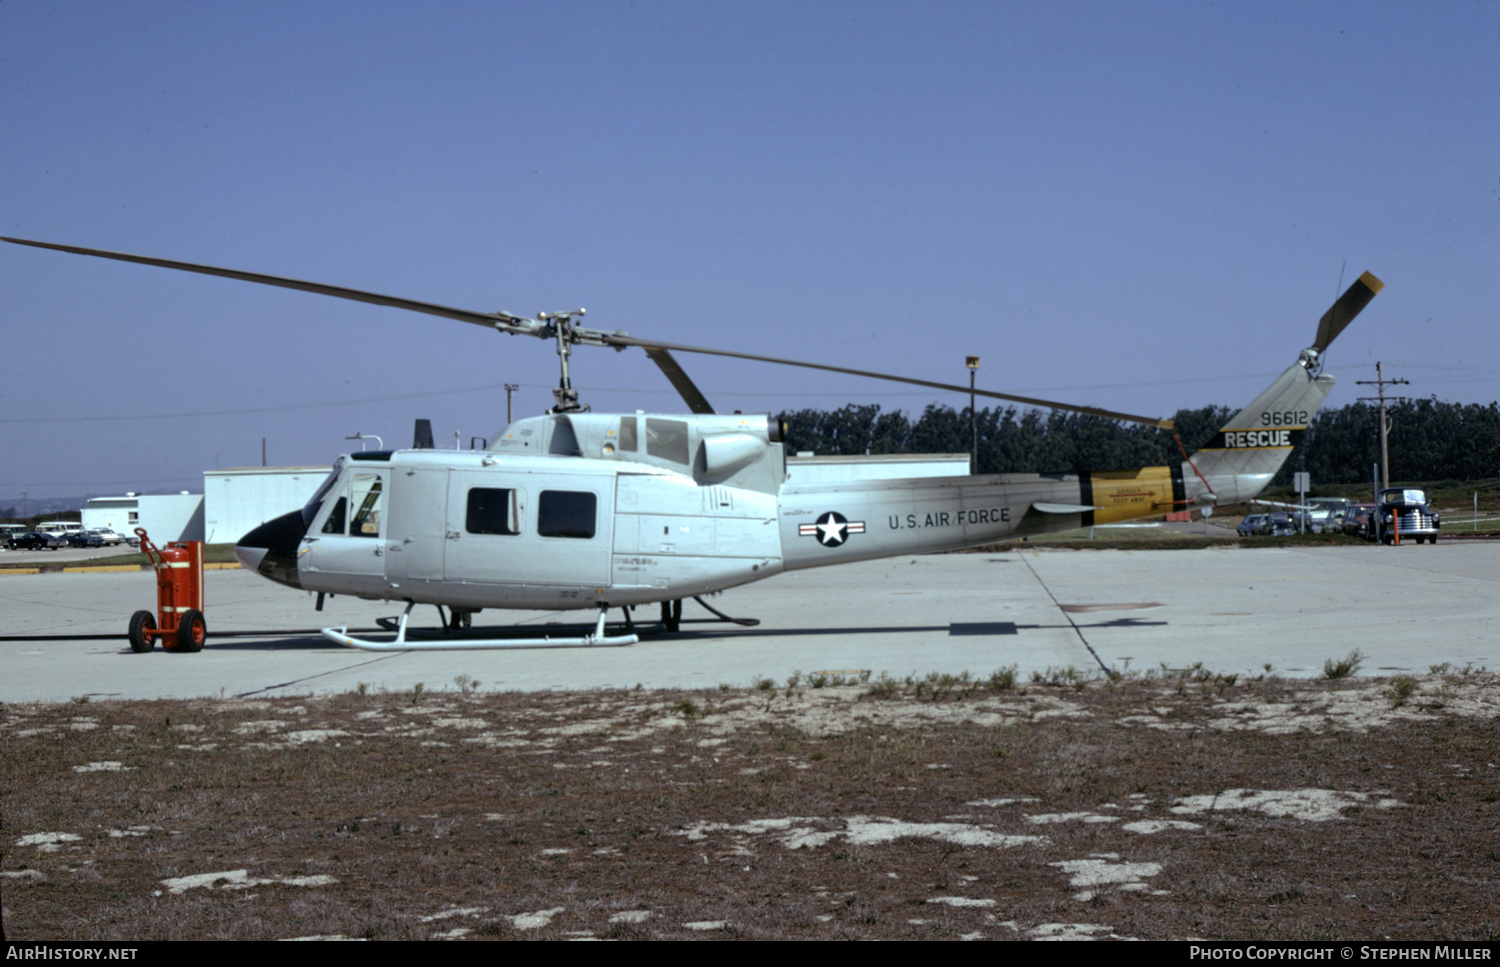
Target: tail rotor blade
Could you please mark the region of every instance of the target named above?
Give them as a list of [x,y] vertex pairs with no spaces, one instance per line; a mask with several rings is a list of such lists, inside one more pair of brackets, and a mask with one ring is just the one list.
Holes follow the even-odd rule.
[[1320,320],[1313,349],[1321,354],[1383,288],[1384,284],[1367,270],[1345,291],[1323,316]]

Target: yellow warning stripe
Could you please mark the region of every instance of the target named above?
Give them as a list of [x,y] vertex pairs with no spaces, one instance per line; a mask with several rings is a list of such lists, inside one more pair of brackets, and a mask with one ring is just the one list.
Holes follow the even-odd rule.
[[[88,565],[66,566],[58,568],[28,567],[0,567],[0,576],[13,575],[26,575],[44,573],[83,573],[132,572],[153,570],[150,564],[140,565]],[[241,569],[241,564],[237,563],[207,563],[202,565],[203,570]]]
[[1172,476],[1168,467],[1148,467],[1136,470],[1097,472],[1091,473],[1093,517],[1096,524],[1120,522],[1174,511]]
[[121,572],[142,570],[142,565],[109,565],[107,566],[68,566],[61,569],[64,573],[113,572]]

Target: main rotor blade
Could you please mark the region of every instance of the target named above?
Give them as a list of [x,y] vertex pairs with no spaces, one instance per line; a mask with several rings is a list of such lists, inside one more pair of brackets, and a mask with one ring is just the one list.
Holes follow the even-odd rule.
[[1367,270],[1341,295],[1320,320],[1313,349],[1321,354],[1383,288],[1384,284]]
[[[1070,404],[902,376],[740,352],[657,342],[635,338],[621,332],[609,333],[574,328],[569,341],[622,348],[633,345],[644,349],[670,380],[694,412],[713,413],[712,407],[670,353],[674,351],[729,357],[859,376],[996,399],[1171,429],[1172,421]],[[549,323],[499,312],[485,313],[315,282],[173,260],[0,236],[0,240],[15,244],[222,277],[423,313],[517,334],[551,337],[555,333]],[[1322,351],[1384,284],[1366,272],[1335,304],[1320,324],[1318,351]]]
[[[610,334],[608,344],[620,346],[639,346],[650,354],[662,351],[681,352],[714,355],[840,373],[909,384],[966,394],[970,392],[970,387],[875,372],[733,351],[664,343],[632,337],[622,334]],[[981,397],[1004,400],[1034,406],[1073,412],[1170,429],[1174,427],[1173,421],[1111,411],[1099,408],[1075,405],[979,389],[974,389],[974,394]]]
[[715,411],[687,374],[666,349],[646,348],[646,353],[660,368],[688,405],[692,413],[711,414]]
[[251,282],[428,314],[520,334],[545,335],[542,324],[532,320],[501,313],[486,313],[443,306],[425,302],[342,287],[264,274],[151,257],[0,236],[0,241],[40,248],[160,267]]

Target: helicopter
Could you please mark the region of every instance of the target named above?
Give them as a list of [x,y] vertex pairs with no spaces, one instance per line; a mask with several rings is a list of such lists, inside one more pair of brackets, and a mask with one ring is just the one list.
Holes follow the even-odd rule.
[[[660,605],[663,630],[679,631],[683,600],[692,597],[723,620],[737,621],[707,605],[702,596],[792,571],[900,555],[949,551],[1044,533],[1243,502],[1261,493],[1301,439],[1335,381],[1321,370],[1325,350],[1385,285],[1366,271],[1322,315],[1312,344],[1204,446],[1175,465],[1104,471],[996,474],[812,483],[788,481],[783,424],[771,414],[718,414],[673,354],[707,354],[863,376],[1173,429],[1171,421],[888,374],[722,349],[674,344],[583,327],[584,310],[538,313],[535,317],[461,309],[315,282],[130,254],[0,236],[9,243],[212,275],[418,312],[554,342],[561,370],[554,406],[543,415],[515,420],[473,451],[437,450],[420,435],[413,448],[345,453],[305,506],[264,523],[243,536],[233,549],[242,566],[285,586],[323,596],[342,594],[406,604],[400,618],[380,622],[396,635],[390,642],[353,637],[346,628],[322,628],[322,635],[339,644],[371,651],[471,648],[628,645],[640,640],[630,613],[638,606]],[[593,414],[572,385],[569,357],[578,345],[643,350],[688,404],[690,414]],[[446,631],[470,627],[472,615],[486,609],[595,610],[593,632],[562,637],[409,639],[408,619],[418,604],[437,605]],[[611,608],[623,609],[624,628],[611,635],[605,621]]]

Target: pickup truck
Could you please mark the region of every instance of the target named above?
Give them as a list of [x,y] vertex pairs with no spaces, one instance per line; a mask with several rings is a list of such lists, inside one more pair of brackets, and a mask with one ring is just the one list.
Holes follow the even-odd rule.
[[1403,541],[1410,540],[1420,544],[1424,539],[1435,545],[1440,531],[1440,518],[1428,505],[1424,491],[1413,488],[1390,488],[1379,491],[1376,507],[1371,518],[1371,530],[1374,539],[1384,544],[1393,544],[1398,537]]

